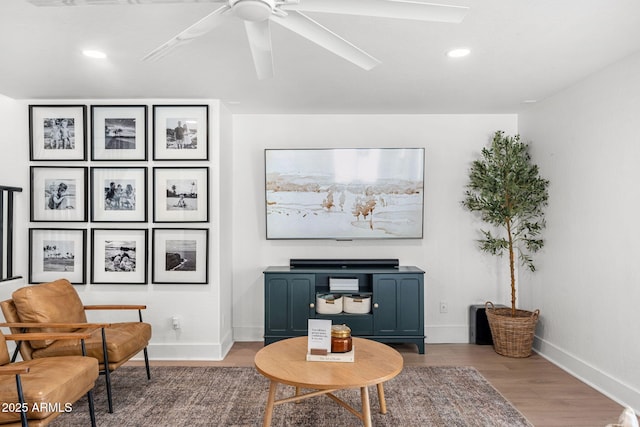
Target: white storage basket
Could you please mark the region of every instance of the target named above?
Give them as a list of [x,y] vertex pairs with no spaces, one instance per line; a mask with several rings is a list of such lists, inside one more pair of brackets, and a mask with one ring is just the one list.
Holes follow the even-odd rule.
[[343,308],[344,312],[352,314],[365,314],[371,312],[371,296],[365,295],[353,294],[355,295],[348,295],[344,296],[344,301]]
[[331,294],[316,294],[316,312],[320,314],[340,314],[343,310],[343,297],[339,295]]

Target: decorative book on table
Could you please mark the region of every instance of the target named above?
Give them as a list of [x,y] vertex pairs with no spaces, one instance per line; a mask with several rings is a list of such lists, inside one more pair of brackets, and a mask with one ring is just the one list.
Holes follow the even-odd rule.
[[307,353],[306,358],[307,361],[332,362],[355,362],[355,357],[354,353],[356,348],[354,346],[351,351],[344,353],[332,353],[330,352],[324,355],[318,354]]

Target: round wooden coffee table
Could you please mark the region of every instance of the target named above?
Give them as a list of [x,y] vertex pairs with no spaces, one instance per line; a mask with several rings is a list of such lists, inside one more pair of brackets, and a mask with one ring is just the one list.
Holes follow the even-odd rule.
[[[401,372],[403,365],[402,356],[394,349],[384,344],[375,341],[353,337],[355,362],[326,362],[306,361],[307,345],[307,337],[303,336],[279,341],[271,344],[258,351],[254,359],[257,370],[271,381],[264,419],[263,426],[270,426],[274,405],[296,401],[320,395],[326,395],[361,419],[365,426],[371,426],[371,417],[368,386],[376,385],[380,404],[380,413],[386,413],[383,383],[393,378]],[[335,390],[359,388],[361,392],[361,411],[358,411],[333,394]],[[279,400],[275,399],[278,383],[296,387],[294,396]],[[301,388],[316,390],[303,394],[299,393]]]

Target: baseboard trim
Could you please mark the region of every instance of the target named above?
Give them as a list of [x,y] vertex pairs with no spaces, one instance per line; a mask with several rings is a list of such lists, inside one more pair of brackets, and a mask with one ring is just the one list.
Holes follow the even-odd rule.
[[586,362],[567,352],[561,348],[541,338],[536,336],[534,340],[533,348],[538,354],[585,383],[625,407],[630,407],[636,411],[636,413],[640,413],[640,391],[635,389],[612,377]]
[[241,342],[255,342],[264,340],[264,328],[262,327],[240,326],[242,327],[233,327],[233,337],[234,341]]
[[[182,360],[222,361],[233,344],[231,341],[222,343],[185,344],[179,343],[149,343],[148,350],[149,359],[153,361],[161,361],[165,360],[169,361]],[[145,360],[142,351],[131,360]]]
[[469,343],[469,325],[465,324],[466,325],[437,325],[425,326],[425,340],[427,344],[439,344],[462,343]]

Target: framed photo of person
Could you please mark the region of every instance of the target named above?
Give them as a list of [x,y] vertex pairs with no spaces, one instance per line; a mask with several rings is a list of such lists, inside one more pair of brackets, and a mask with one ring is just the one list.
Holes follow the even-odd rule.
[[57,229],[29,228],[29,283],[43,283],[65,278],[72,284],[86,284],[86,229]]
[[153,216],[154,222],[209,222],[209,167],[154,167],[153,172],[153,189],[154,193]]
[[147,167],[124,168],[110,167],[91,167],[91,222],[147,222],[147,211]]
[[88,209],[87,196],[87,167],[65,167],[43,166],[30,166],[30,179],[31,202],[30,217],[31,222],[52,222],[56,221],[73,222],[86,222]]
[[208,105],[153,105],[153,160],[208,160],[209,153],[208,118],[209,114]]
[[148,229],[103,229],[95,228],[91,230],[92,242],[91,269],[91,283],[100,284],[147,284],[148,274]]
[[92,105],[91,110],[91,131],[92,139],[91,160],[99,161],[120,160],[138,160],[147,161],[147,105]]
[[86,133],[86,105],[29,105],[29,124],[30,160],[35,161],[83,161],[87,160]]
[[153,228],[152,233],[152,282],[159,284],[208,284],[208,263],[209,229],[167,229]]

